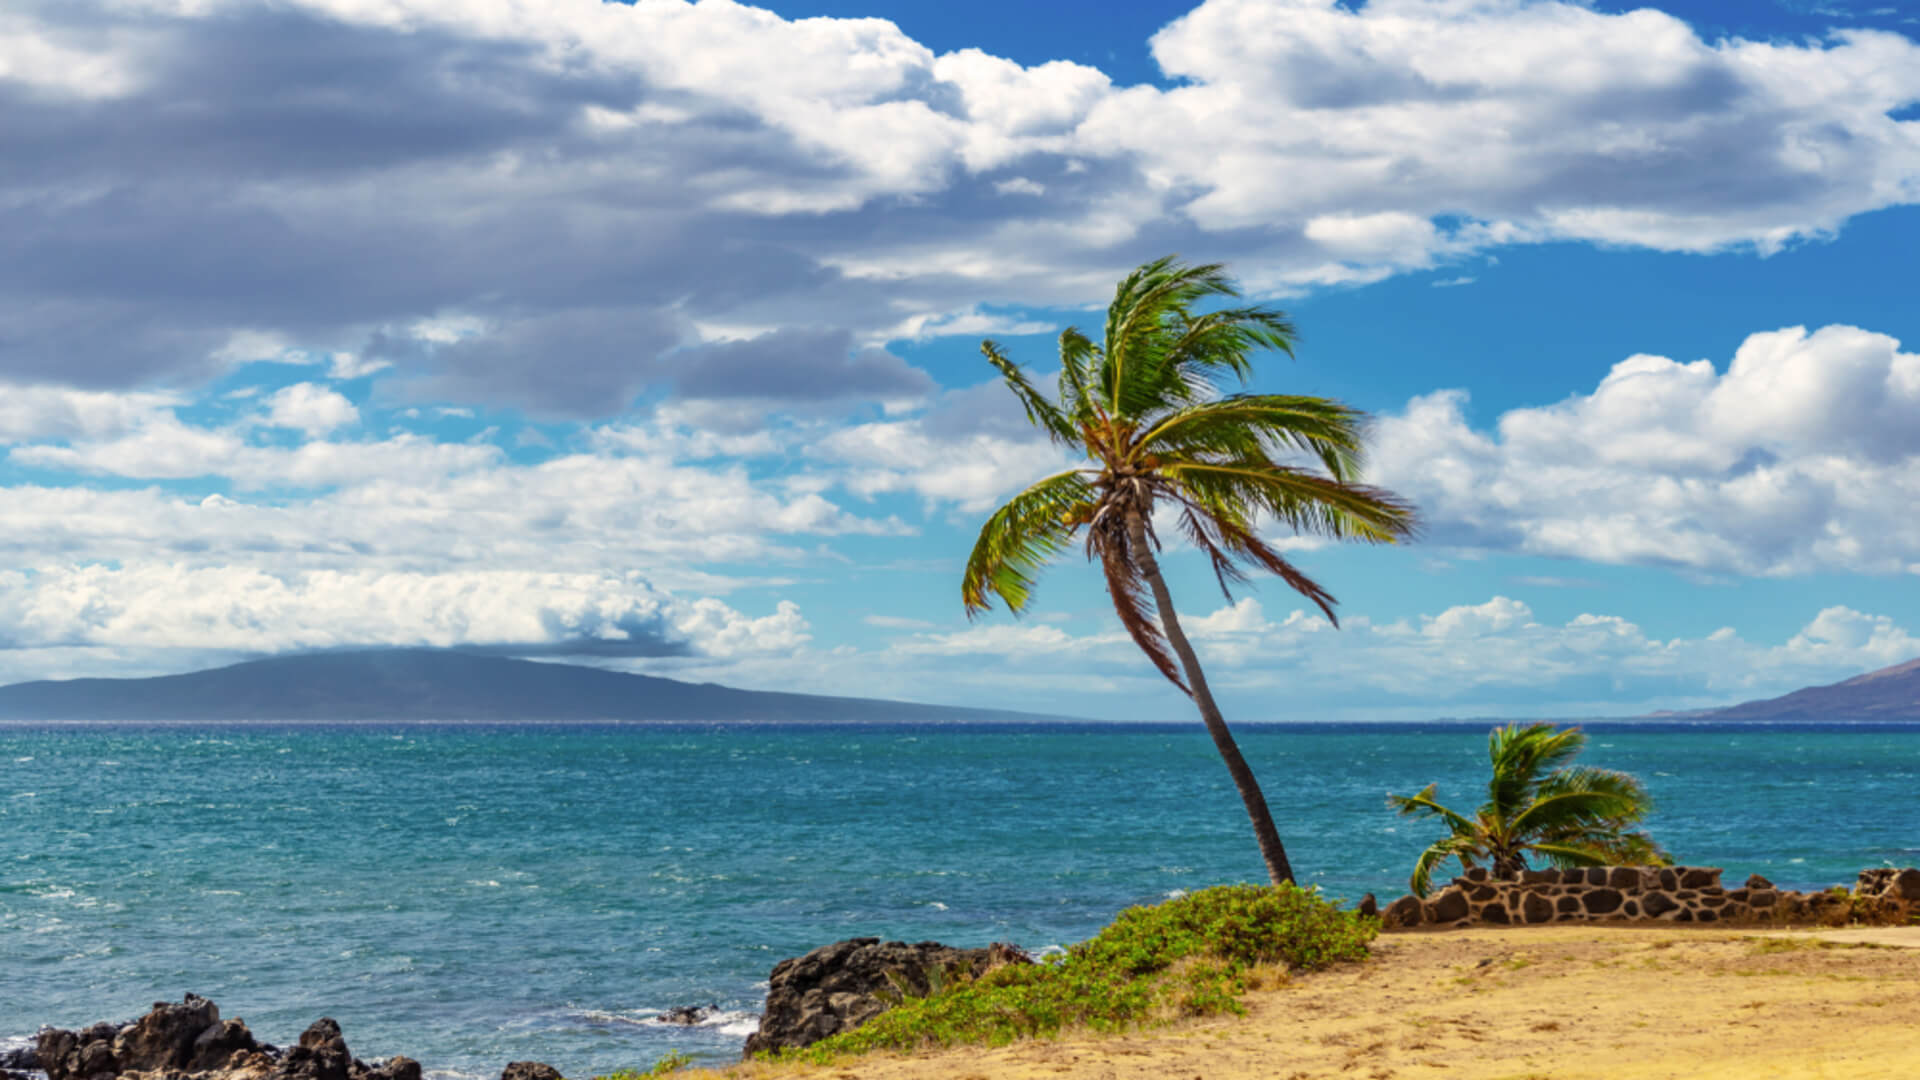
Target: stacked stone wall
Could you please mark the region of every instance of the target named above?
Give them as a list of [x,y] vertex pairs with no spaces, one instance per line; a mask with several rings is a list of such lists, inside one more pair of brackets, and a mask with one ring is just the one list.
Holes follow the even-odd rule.
[[1635,922],[1846,925],[1850,924],[1903,925],[1920,921],[1920,868],[1862,870],[1854,888],[1809,892],[1776,889],[1766,878],[1754,874],[1738,889],[1723,888],[1720,868],[1614,866],[1523,871],[1518,880],[1495,880],[1484,867],[1473,869],[1427,897],[1403,896],[1380,912],[1386,930],[1602,921]]

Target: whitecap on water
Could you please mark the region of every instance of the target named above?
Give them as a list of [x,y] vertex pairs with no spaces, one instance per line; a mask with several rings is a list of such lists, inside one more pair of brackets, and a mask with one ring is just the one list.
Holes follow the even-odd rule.
[[673,1024],[660,1019],[666,1010],[654,1009],[635,1009],[622,1012],[613,1012],[602,1010],[587,1010],[580,1014],[585,1019],[605,1024],[617,1024],[660,1029],[685,1028],[708,1031],[736,1038],[744,1038],[755,1033],[759,1026],[759,1014],[743,1010],[714,1010],[692,1025]]

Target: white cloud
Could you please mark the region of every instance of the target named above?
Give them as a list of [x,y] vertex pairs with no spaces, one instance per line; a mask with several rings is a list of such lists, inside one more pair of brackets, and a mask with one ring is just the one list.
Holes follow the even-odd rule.
[[[1214,250],[1265,293],[1371,280],[1508,244],[1574,240],[1696,251],[1743,244],[1767,251],[1874,209],[1920,201],[1920,121],[1892,118],[1920,98],[1920,44],[1891,33],[1844,29],[1818,41],[1705,40],[1680,19],[1649,9],[1614,14],[1555,0],[1206,0],[1151,42],[1173,85],[1116,88],[1095,68],[1059,61],[1026,67],[970,48],[939,56],[883,19],[791,19],[734,2],[610,4],[594,0],[291,0],[270,12],[240,0],[137,4],[74,0],[56,18],[18,12],[0,26],[0,63],[38,87],[58,71],[139,74],[73,77],[107,95],[141,137],[101,126],[103,110],[36,97],[29,129],[63,136],[0,145],[13,162],[0,201],[42,207],[50,235],[89,235],[99,242],[33,249],[46,282],[92,282],[46,302],[0,304],[0,346],[0,371],[106,379],[205,374],[206,360],[281,355],[297,339],[347,379],[386,363],[421,394],[605,417],[634,400],[659,362],[711,329],[818,327],[868,343],[880,334],[981,333],[983,304],[1080,305],[1102,297],[1127,250]],[[338,60],[273,83],[192,81],[178,73],[231,64],[235,40],[285,50],[300,18],[316,20]],[[318,136],[373,104],[396,124],[441,132],[442,141],[385,138],[375,129],[314,164],[278,141]],[[134,257],[154,236],[221,234],[191,276],[160,279]],[[117,203],[103,195],[148,177],[171,197]],[[471,43],[471,83],[398,74],[447,70]],[[213,131],[272,132],[272,139],[207,139]]]
[[[1209,0],[1155,36],[1154,54],[1168,74],[1192,82],[1165,92],[1133,87],[1096,107],[1083,130],[1087,137],[1148,154],[1163,183],[1203,189],[1187,208],[1205,227],[1226,228],[1305,220],[1308,235],[1336,254],[1415,265],[1447,241],[1419,224],[1439,214],[1459,215],[1509,233],[1505,240],[1570,238],[1691,251],[1747,242],[1768,250],[1793,237],[1829,232],[1850,214],[1915,196],[1920,142],[1888,113],[1920,98],[1920,46],[1896,34],[1842,30],[1822,42],[1704,41],[1680,19],[1648,8],[1615,14],[1548,0],[1375,0],[1362,6],[1326,0]],[[1490,235],[1453,242],[1502,242]]]
[[298,383],[283,388],[268,397],[266,423],[272,426],[301,430],[310,438],[316,438],[359,421],[359,411],[343,394],[312,383]]
[[871,422],[832,431],[809,449],[813,456],[841,467],[839,481],[847,490],[864,497],[897,492],[911,493],[930,501],[950,502],[966,513],[991,508],[998,500],[1072,463],[1063,452],[1043,438],[1015,439],[988,433],[943,435],[929,432],[923,420]]
[[[1748,641],[1729,628],[1702,637],[1661,640],[1619,616],[1587,613],[1555,626],[1538,621],[1526,603],[1497,595],[1480,604],[1454,606],[1434,614],[1382,622],[1356,614],[1335,630],[1321,616],[1296,609],[1277,621],[1269,619],[1257,597],[1182,618],[1216,691],[1240,701],[1244,719],[1289,718],[1246,713],[1246,703],[1271,702],[1274,695],[1347,714],[1480,712],[1630,715],[1659,708],[1704,707],[1777,694],[1903,661],[1920,652],[1920,640],[1890,618],[1836,606],[1821,611],[1800,631],[1779,645]],[[1052,626],[998,622],[957,632],[920,634],[889,647],[895,657],[994,657],[997,676],[1060,674],[1055,688],[1066,693],[1088,675],[1123,679],[1125,693],[1153,695],[1156,676],[1119,628],[1078,636]]]
[[721,658],[793,652],[807,641],[807,624],[796,605],[783,601],[772,615],[752,618],[711,597],[686,602],[661,591],[637,574],[494,571],[411,572],[366,570],[277,573],[250,567],[193,567],[167,563],[139,562],[116,566],[51,565],[28,572],[0,572],[0,634],[16,649],[74,648],[262,652],[369,646],[487,646],[528,651],[643,657],[689,653]]
[[40,439],[94,439],[116,436],[165,419],[182,400],[171,393],[88,391],[49,385],[0,384],[0,443],[17,443]]
[[1509,410],[1488,433],[1470,427],[1461,390],[1424,395],[1378,423],[1370,477],[1416,502],[1439,543],[1624,563],[1678,566],[1702,571],[1776,575],[1838,570],[1880,573],[1920,572],[1920,525],[1907,510],[1920,496],[1920,355],[1902,352],[1894,338],[1844,325],[1809,332],[1799,327],[1749,335],[1723,374],[1707,360],[1685,363],[1643,354],[1619,362],[1593,392],[1554,405]]
[[389,361],[362,357],[352,352],[337,351],[330,354],[328,361],[328,377],[335,380],[344,381],[361,378],[392,367]]

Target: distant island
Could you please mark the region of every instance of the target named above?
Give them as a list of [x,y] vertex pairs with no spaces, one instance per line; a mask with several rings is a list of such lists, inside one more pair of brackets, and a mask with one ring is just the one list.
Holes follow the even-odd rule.
[[[371,721],[375,720],[747,722],[1053,722],[1085,719],[1060,715],[782,692],[753,691],[560,663],[538,662],[453,650],[395,648],[317,653],[266,658],[193,673],[145,678],[91,678],[26,682],[0,687],[0,721],[133,720],[180,721]],[[1920,722],[1920,658],[1835,683],[1723,708],[1649,714],[1630,718],[1591,717],[1595,721],[1781,722]]]
[[1751,701],[1725,708],[1657,713],[1643,719],[1675,719],[1741,722],[1862,722],[1920,722],[1920,659],[1915,659],[1831,684],[1801,689],[1776,698]]
[[317,721],[437,720],[454,721],[855,722],[1023,722],[1073,720],[1064,716],[854,698],[746,690],[586,667],[434,649],[377,649],[272,657],[186,674],[144,678],[95,678],[27,682],[0,687],[0,720]]

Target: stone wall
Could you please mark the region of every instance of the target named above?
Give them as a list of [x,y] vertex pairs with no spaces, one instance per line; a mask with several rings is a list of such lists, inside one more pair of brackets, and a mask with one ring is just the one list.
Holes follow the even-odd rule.
[[1615,866],[1524,871],[1518,881],[1494,880],[1485,868],[1475,868],[1424,899],[1405,895],[1381,910],[1385,930],[1598,921],[1759,924],[1903,925],[1920,919],[1920,868],[1862,870],[1853,890],[1808,893],[1777,889],[1760,875],[1752,875],[1741,888],[1723,888],[1720,868]]

